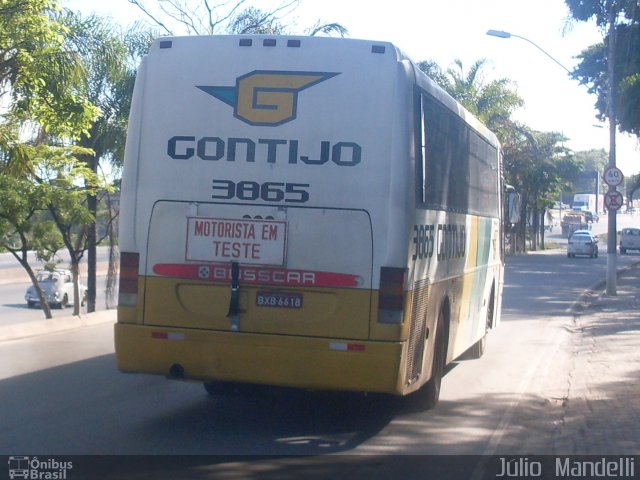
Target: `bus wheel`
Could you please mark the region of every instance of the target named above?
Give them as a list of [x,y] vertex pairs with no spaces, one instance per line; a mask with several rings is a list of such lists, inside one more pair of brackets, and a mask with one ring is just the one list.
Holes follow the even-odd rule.
[[434,353],[431,379],[416,393],[420,398],[420,402],[423,409],[432,409],[438,402],[441,388],[441,381],[444,374],[446,359],[446,343],[447,341],[445,329],[445,314],[443,309],[439,314],[436,329],[436,336],[434,344]]

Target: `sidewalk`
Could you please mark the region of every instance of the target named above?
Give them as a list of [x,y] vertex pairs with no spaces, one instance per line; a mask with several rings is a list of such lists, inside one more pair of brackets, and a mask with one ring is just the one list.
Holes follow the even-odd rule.
[[74,316],[70,314],[49,319],[41,319],[33,321],[0,326],[0,342],[62,331],[110,322],[115,323],[117,314],[117,310],[113,309],[90,313],[86,313],[79,316]]
[[629,454],[637,455],[640,451],[640,263],[618,272],[617,296],[604,296],[604,283],[586,293],[573,309],[574,318],[566,354],[569,365],[563,416],[556,428],[553,447],[557,455],[569,454],[594,455],[612,454],[616,455]]

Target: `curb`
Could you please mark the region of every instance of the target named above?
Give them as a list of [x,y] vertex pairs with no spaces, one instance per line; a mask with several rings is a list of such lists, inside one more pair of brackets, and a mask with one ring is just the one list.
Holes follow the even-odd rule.
[[[600,280],[584,291],[566,310],[567,313],[576,316],[580,315],[596,301],[605,295],[606,279]],[[616,278],[618,278],[622,275],[632,270],[640,267],[640,261],[638,261],[622,268],[618,269],[616,273]]]
[[113,309],[75,316],[71,315],[49,319],[45,319],[0,326],[0,342],[3,341],[15,340],[44,334],[53,333],[79,328],[107,323],[115,323],[117,316],[117,310]]

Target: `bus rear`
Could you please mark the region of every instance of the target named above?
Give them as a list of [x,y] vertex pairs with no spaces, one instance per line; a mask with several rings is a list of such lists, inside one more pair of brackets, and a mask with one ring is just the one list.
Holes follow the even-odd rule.
[[117,363],[121,370],[212,382],[241,382],[310,388],[403,393],[401,358],[407,333],[402,321],[408,242],[412,219],[413,173],[411,123],[411,70],[391,44],[325,38],[242,36],[163,38],[155,42],[139,69],[131,112],[122,185],[120,239],[122,258],[118,318],[115,330]]

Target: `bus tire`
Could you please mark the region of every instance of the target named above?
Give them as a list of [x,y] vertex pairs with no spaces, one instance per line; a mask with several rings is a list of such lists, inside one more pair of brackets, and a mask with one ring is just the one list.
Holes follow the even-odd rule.
[[421,407],[426,410],[433,408],[438,403],[441,387],[441,381],[444,374],[446,363],[446,358],[447,342],[445,313],[444,309],[441,309],[438,318],[436,328],[436,336],[434,344],[434,352],[431,378],[417,391],[415,395],[419,396]]

